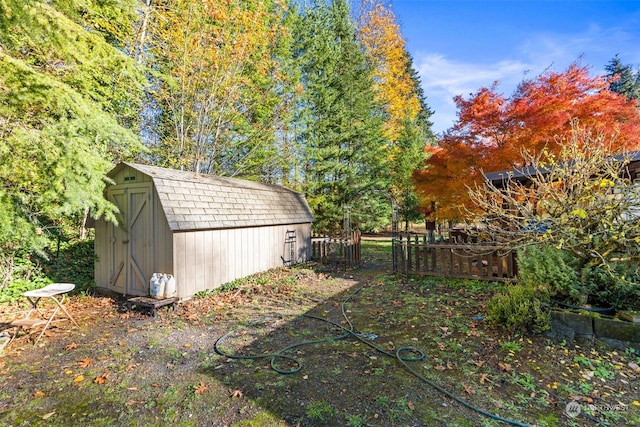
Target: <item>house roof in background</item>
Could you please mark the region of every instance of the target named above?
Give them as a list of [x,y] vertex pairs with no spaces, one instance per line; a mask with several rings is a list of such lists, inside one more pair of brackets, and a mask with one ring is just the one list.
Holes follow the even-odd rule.
[[308,223],[315,220],[303,194],[280,186],[232,178],[215,176],[126,162],[117,166],[108,175],[114,175],[126,166],[130,167],[148,176],[152,179],[171,231],[233,228]]
[[[525,168],[515,169],[484,173],[484,179],[496,185],[499,183],[503,183],[509,180],[520,181],[525,181],[529,180],[536,175],[536,167],[527,167]],[[614,156],[614,158],[621,161],[626,158],[628,158],[631,164],[640,162],[640,150],[638,151],[634,151]],[[545,174],[549,172],[546,168],[541,171]]]

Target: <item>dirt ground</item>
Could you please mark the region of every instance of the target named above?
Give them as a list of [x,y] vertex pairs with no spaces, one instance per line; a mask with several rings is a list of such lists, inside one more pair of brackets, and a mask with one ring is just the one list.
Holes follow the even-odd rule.
[[[541,336],[509,335],[486,322],[486,302],[497,289],[497,284],[400,277],[390,274],[386,249],[371,242],[365,249],[363,268],[343,272],[312,264],[266,272],[228,286],[224,292],[206,294],[180,304],[176,310],[161,309],[155,318],[138,310],[127,310],[124,301],[106,297],[75,295],[66,304],[80,326],[63,323],[49,330],[35,347],[31,336],[21,335],[0,355],[0,425],[13,426],[137,426],[169,425],[190,426],[471,426],[526,425],[555,426],[640,425],[640,356],[633,350],[614,350],[595,342],[570,343],[553,341]],[[17,310],[17,306],[0,308],[5,314]],[[577,406],[577,410],[566,412],[569,402]]]

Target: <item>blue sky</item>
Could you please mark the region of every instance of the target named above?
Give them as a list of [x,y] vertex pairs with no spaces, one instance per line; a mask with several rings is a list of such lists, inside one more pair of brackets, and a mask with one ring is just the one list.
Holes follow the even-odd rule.
[[499,82],[498,91],[509,97],[522,78],[534,78],[548,69],[561,73],[573,62],[580,60],[583,65],[589,66],[592,75],[603,75],[605,66],[617,53],[624,64],[640,67],[640,0],[615,1],[611,0],[590,1],[584,0],[561,1],[557,0],[536,1],[530,0],[391,0],[393,10],[399,21],[416,69],[420,75],[428,104],[434,112],[432,118],[434,132],[440,133],[451,127],[457,116],[453,97],[477,92],[481,87],[490,87],[495,80]]

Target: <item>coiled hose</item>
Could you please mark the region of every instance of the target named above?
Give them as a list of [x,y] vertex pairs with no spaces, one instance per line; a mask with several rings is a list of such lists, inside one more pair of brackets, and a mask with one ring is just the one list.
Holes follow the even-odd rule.
[[[428,379],[412,368],[407,362],[418,361],[425,359],[425,353],[421,350],[411,346],[398,348],[395,353],[389,352],[371,342],[369,334],[361,334],[356,331],[345,310],[345,305],[368,285],[364,284],[342,301],[341,307],[342,315],[348,325],[348,328],[329,319],[303,313],[304,317],[328,323],[344,331],[344,333],[326,338],[299,342],[284,348],[274,353],[254,355],[238,355],[225,352],[220,347],[220,343],[231,334],[234,330],[228,332],[219,337],[214,344],[215,351],[220,355],[233,359],[258,359],[271,358],[271,369],[281,374],[293,374],[299,372],[303,365],[296,357],[283,354],[292,349],[303,346],[333,341],[354,337],[368,346],[385,355],[398,360],[401,365],[413,375],[436,390],[469,409],[488,418],[519,427],[533,427],[532,425],[504,418],[486,411],[471,404]],[[276,361],[284,359],[295,365],[293,369],[282,369]],[[381,276],[377,276],[374,281],[379,280]],[[599,420],[589,417],[592,420],[599,422]]]

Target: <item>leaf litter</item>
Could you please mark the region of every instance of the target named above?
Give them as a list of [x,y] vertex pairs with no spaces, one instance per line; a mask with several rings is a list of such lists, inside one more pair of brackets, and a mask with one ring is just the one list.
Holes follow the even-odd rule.
[[[268,359],[230,360],[213,352],[213,341],[234,328],[244,328],[233,348],[249,355],[273,352],[301,341],[312,341],[335,333],[337,328],[298,317],[306,312],[342,323],[341,302],[361,284],[371,285],[349,303],[349,320],[358,326],[374,331],[383,347],[391,351],[410,344],[422,349],[429,357],[415,368],[425,377],[486,411],[498,410],[504,416],[537,425],[562,425],[568,421],[563,411],[568,401],[577,400],[593,418],[624,426],[639,422],[640,375],[637,355],[595,344],[553,342],[541,336],[528,337],[512,336],[485,322],[471,319],[479,314],[486,315],[485,305],[492,292],[489,286],[476,293],[457,282],[399,278],[388,275],[377,280],[386,270],[378,264],[347,272],[332,271],[314,265],[270,271],[235,289],[203,296],[181,304],[175,312],[161,310],[158,319],[133,311],[124,311],[122,302],[107,297],[71,297],[74,316],[82,320],[80,328],[55,330],[45,346],[33,348],[25,337],[19,337],[2,356],[0,424],[18,425],[45,418],[48,425],[92,425],[102,419],[120,423],[174,423],[188,425],[231,425],[254,421],[260,425],[288,426],[345,425],[356,420],[375,426],[416,425],[475,425],[485,422],[485,418],[456,403],[405,371],[397,362],[356,341],[349,339],[296,348],[288,352],[303,361],[302,373],[281,376],[273,371]],[[571,420],[577,426],[598,425],[585,416]],[[522,350],[510,352],[500,348],[506,342],[518,342]],[[575,366],[580,357],[595,366]],[[625,411],[601,411],[621,404]],[[319,423],[316,414],[320,411],[326,421]],[[73,392],[75,403],[65,398]],[[76,367],[80,373],[60,366]],[[70,375],[73,383],[62,381]],[[29,368],[38,362],[38,371]]]

